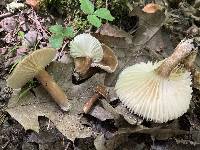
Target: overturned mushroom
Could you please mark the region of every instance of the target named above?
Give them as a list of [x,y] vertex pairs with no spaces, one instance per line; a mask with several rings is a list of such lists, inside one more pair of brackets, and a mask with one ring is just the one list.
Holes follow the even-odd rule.
[[125,69],[120,75],[115,87],[116,92],[123,104],[127,107],[133,112],[133,111],[144,118],[148,120],[152,120],[156,122],[165,122],[177,118],[186,112],[189,107],[190,102],[192,95],[191,79],[190,72],[183,68],[182,65],[178,65],[184,58],[190,54],[190,52],[194,50],[193,40],[189,39],[190,40],[184,40],[179,43],[174,52],[171,56],[163,61],[157,62],[153,64],[152,62],[136,64]]
[[98,67],[110,73],[111,73],[115,71],[118,64],[118,62],[117,58],[111,48],[110,48],[104,44],[102,44],[94,37],[89,34],[81,34],[77,36],[76,36],[72,42],[70,44],[70,55],[74,58],[75,66],[75,71],[81,75],[82,75],[86,74],[90,67]]
[[51,48],[44,48],[35,51],[28,56],[23,59],[16,67],[13,72],[9,77],[7,80],[7,85],[12,88],[17,89],[22,87],[28,81],[35,77],[51,95],[54,99],[56,103],[60,106],[62,110],[67,111],[69,108],[68,98],[67,97],[60,87],[56,84],[52,77],[45,71],[45,67],[50,63],[55,56],[56,54],[56,50]]

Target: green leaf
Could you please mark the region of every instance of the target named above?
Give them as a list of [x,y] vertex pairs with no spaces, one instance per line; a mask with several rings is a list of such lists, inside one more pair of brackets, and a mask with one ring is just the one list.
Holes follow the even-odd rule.
[[49,42],[53,48],[60,48],[62,46],[63,42],[63,36],[57,35],[52,35],[54,36],[50,37]]
[[64,30],[63,35],[69,38],[75,37],[74,36],[74,32],[73,27],[66,27]]
[[87,0],[79,0],[81,4],[81,9],[84,13],[88,14],[92,14],[94,11],[94,6],[91,1]]
[[22,39],[24,39],[25,33],[23,31],[19,31],[18,33],[18,37]]
[[97,17],[94,15],[88,15],[87,18],[89,22],[93,25],[98,28],[101,26],[101,20]]
[[105,8],[101,8],[97,10],[94,12],[94,16],[95,15],[103,19],[110,20],[108,21],[113,21],[114,19],[115,18],[111,15],[109,10]]
[[55,34],[62,34],[63,30],[63,29],[62,25],[54,25],[50,27],[49,30],[51,32]]

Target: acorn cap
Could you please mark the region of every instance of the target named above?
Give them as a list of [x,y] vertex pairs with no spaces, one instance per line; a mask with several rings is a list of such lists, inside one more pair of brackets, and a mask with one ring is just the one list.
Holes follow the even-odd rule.
[[7,85],[12,88],[16,89],[20,88],[24,85],[30,80],[32,79],[42,70],[52,61],[56,54],[56,50],[51,48],[42,48],[44,49],[40,49],[33,52],[29,55],[25,57],[22,61],[18,63],[14,70],[7,80]]
[[90,58],[92,61],[93,62],[100,62],[102,60],[103,56],[103,50],[101,46],[101,43],[94,37],[89,34],[83,33],[84,34],[77,35],[74,39],[74,40],[70,42],[70,54],[73,58],[86,57]]
[[145,5],[143,9],[142,8],[143,12],[148,13],[155,13],[157,11],[161,9],[160,5],[154,3],[150,3],[146,5]]
[[114,72],[116,69],[118,65],[118,60],[116,56],[111,48],[104,44],[102,44],[103,52],[103,58],[100,62],[94,63],[91,64],[92,67],[98,67],[110,73]]
[[156,73],[155,70],[160,66],[163,61],[153,64],[152,62],[136,64],[127,68],[121,72],[115,87],[116,92],[123,104],[127,107],[133,112],[133,111],[144,118],[148,120],[152,120],[156,122],[160,122],[160,123],[177,118],[186,112],[189,107],[190,101],[192,97],[191,77],[189,72],[180,67],[174,68],[169,77],[165,78]]

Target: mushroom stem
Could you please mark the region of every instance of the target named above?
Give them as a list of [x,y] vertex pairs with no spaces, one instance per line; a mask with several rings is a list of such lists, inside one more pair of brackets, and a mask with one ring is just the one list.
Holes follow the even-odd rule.
[[80,74],[83,75],[85,75],[89,69],[91,65],[92,61],[92,59],[88,57],[81,57],[79,58],[74,58],[76,59],[75,64],[75,71]]
[[101,95],[97,93],[95,93],[84,105],[83,109],[84,113],[88,114],[87,113],[91,110],[91,108],[93,105]]
[[58,105],[60,106],[62,110],[67,111],[69,110],[69,106],[68,99],[64,92],[63,91],[56,83],[50,75],[45,70],[41,70],[36,77],[36,78],[50,94]]
[[183,40],[179,43],[175,49],[174,53],[163,62],[155,71],[157,74],[165,78],[169,77],[170,74],[173,69],[185,58],[191,53],[194,48],[193,39],[189,39],[187,40]]

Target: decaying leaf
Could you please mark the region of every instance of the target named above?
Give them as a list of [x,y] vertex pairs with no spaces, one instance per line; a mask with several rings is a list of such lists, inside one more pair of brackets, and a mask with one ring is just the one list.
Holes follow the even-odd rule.
[[65,113],[61,111],[57,105],[53,101],[50,95],[41,87],[37,87],[34,91],[36,96],[30,93],[28,94],[20,100],[20,103],[16,103],[18,100],[18,96],[14,94],[9,102],[8,107],[6,111],[21,124],[23,125],[26,130],[31,129],[37,132],[39,131],[38,116],[44,116],[50,119],[54,123],[58,130],[62,132],[67,138],[73,141],[76,138],[80,138],[89,137],[93,134],[95,134],[90,127],[86,127],[81,124],[80,121],[81,116],[78,114],[82,113],[83,106],[86,100],[93,94],[92,90],[96,84],[102,84],[105,76],[104,74],[97,74],[85,82],[79,85],[73,85],[71,78],[73,67],[72,63],[66,64],[56,63],[52,63],[49,67],[48,72],[53,76],[55,80],[58,84],[65,92],[69,97],[72,108],[69,113]]
[[136,133],[149,134],[161,140],[165,140],[171,137],[178,135],[185,134],[189,134],[189,132],[188,131],[180,130],[166,129],[162,129],[158,127],[152,128],[148,128],[141,125],[139,126],[137,126],[129,128],[123,128],[119,129],[119,130],[108,137],[107,135],[102,134],[98,136],[97,137],[94,142],[95,146],[97,150],[112,150],[117,148],[117,147],[125,142],[129,141],[128,140],[129,135]]
[[37,9],[39,6],[40,0],[26,0],[26,4],[29,5],[35,9]]
[[102,121],[104,121],[108,119],[114,119],[113,115],[101,107],[97,105],[98,106],[96,106],[88,113],[91,115],[97,118]]
[[107,23],[103,25],[102,24],[101,29],[100,27],[96,33],[99,33],[101,35],[108,36],[116,38],[118,37],[119,38],[125,38],[128,43],[131,44],[132,42],[132,36],[128,33],[123,30],[119,29],[117,26],[111,25],[108,23]]

